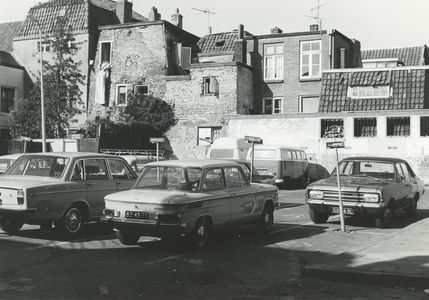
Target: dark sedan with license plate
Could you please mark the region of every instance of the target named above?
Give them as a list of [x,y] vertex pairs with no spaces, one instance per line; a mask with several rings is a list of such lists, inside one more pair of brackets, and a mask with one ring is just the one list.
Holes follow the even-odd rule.
[[172,160],[150,163],[145,166],[141,175],[131,190],[111,194],[105,197],[104,221],[116,230],[120,242],[126,245],[135,245],[141,236],[169,237],[188,236],[194,246],[202,247],[206,244],[211,231],[254,222],[262,233],[269,233],[273,226],[273,214],[278,202],[278,188],[272,185],[256,183],[250,183],[241,166],[235,162],[224,160]]
[[[351,157],[342,160],[339,164],[339,173],[342,205],[344,215],[354,216],[365,215],[374,217],[376,227],[387,227],[391,224],[395,211],[405,210],[408,216],[413,217],[417,211],[417,204],[424,192],[424,183],[416,175],[406,160],[386,157]],[[331,215],[339,214],[339,195],[337,171],[336,168],[329,178],[312,183],[306,188],[306,201],[309,207],[309,213],[313,223],[325,223]]]

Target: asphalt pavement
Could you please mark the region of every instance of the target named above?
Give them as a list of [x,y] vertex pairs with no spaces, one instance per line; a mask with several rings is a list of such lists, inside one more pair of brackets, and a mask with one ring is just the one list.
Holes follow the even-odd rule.
[[313,238],[313,242],[318,245],[318,253],[324,253],[321,259],[308,259],[301,269],[301,276],[305,278],[316,278],[337,281],[383,285],[423,289],[429,293],[429,213],[428,209],[429,195],[429,188],[426,186],[426,192],[420,200],[417,220],[397,229],[392,233],[386,234],[373,232],[347,231],[347,225],[344,233],[340,229],[327,231],[322,235]]

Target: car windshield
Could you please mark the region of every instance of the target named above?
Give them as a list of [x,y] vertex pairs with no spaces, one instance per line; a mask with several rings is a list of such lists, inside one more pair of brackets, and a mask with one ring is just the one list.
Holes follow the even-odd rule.
[[[339,166],[340,175],[345,175],[354,177],[363,176],[371,177],[375,178],[394,179],[395,177],[394,164],[389,162],[369,161],[342,161]],[[332,176],[336,176],[337,173],[335,168],[331,175]]]
[[60,178],[69,162],[69,158],[49,156],[32,156],[28,157],[21,157],[5,172],[4,176],[10,176],[21,175],[26,176],[47,177]]
[[145,166],[141,175],[133,188],[147,188],[151,189],[174,190],[179,190],[191,192],[199,191],[200,184],[202,176],[202,170],[198,168],[171,167],[167,166],[159,167],[151,166]]

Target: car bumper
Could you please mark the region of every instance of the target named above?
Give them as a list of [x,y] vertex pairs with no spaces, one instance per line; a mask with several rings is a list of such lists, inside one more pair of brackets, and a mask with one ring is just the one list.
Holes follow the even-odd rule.
[[110,218],[102,218],[100,222],[107,224],[111,228],[115,230],[130,233],[138,234],[142,236],[146,236],[163,237],[165,236],[189,234],[189,230],[186,225],[186,223],[164,223],[153,221],[143,220],[139,221],[133,220],[125,220]]
[[[353,209],[353,214],[360,215],[381,215],[383,208],[383,203],[379,202],[380,203],[375,203],[343,201],[342,203],[343,209],[348,208]],[[333,210],[339,207],[339,202],[337,201],[315,200],[313,199],[305,199],[310,208],[315,211],[327,212],[334,215]]]

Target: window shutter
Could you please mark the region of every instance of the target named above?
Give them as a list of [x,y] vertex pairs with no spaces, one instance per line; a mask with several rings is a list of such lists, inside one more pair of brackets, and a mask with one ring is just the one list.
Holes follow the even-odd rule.
[[174,46],[174,54],[175,62],[174,60],[175,65],[181,66],[182,54],[182,43],[176,43]]
[[191,48],[189,47],[182,47],[181,58],[181,62],[180,66],[184,69],[189,70],[190,65],[191,61]]
[[215,94],[217,95],[219,92],[219,87],[218,82],[216,78],[217,77],[211,76],[210,79],[210,93]]

